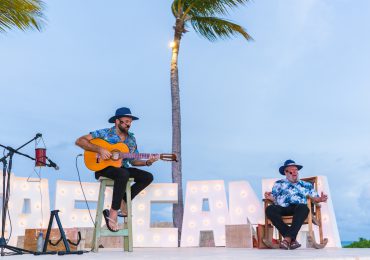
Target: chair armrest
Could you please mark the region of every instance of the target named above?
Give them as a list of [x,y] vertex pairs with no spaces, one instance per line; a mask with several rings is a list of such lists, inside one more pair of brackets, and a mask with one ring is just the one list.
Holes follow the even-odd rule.
[[311,196],[307,195],[306,197],[307,199],[307,204],[310,205],[308,204],[313,203],[316,207],[320,208],[321,206],[319,202],[315,202]]

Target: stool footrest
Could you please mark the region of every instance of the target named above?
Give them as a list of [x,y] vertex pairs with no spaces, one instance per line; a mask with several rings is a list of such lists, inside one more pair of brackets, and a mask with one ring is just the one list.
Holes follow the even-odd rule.
[[122,229],[117,232],[113,232],[107,229],[101,229],[100,233],[100,237],[107,236],[117,237],[120,236],[128,236],[128,229]]

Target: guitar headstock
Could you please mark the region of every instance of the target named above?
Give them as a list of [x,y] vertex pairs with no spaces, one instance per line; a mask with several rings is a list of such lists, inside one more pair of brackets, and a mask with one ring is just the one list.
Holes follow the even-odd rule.
[[160,159],[164,161],[176,161],[177,163],[177,158],[176,154],[160,154]]

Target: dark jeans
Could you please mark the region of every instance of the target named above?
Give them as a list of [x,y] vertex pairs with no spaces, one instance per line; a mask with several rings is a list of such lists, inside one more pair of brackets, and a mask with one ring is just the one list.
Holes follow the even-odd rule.
[[[293,240],[295,240],[298,233],[309,213],[309,207],[305,204],[292,204],[287,207],[283,207],[278,205],[271,205],[266,208],[266,214],[273,224],[279,231],[283,237],[289,237]],[[282,216],[293,216],[292,224],[290,227],[282,221]]]
[[110,166],[100,171],[95,172],[95,178],[97,179],[102,176],[114,180],[113,192],[112,201],[112,209],[117,210],[120,208],[121,203],[122,199],[126,202],[126,194],[125,192],[127,183],[129,178],[134,178],[134,184],[131,188],[131,200],[139,193],[149,185],[153,180],[153,176],[151,173],[135,168],[118,168]]

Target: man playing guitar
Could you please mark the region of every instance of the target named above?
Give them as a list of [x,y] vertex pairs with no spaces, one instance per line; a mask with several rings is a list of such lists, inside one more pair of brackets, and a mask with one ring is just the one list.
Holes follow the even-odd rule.
[[[131,189],[131,197],[132,199],[150,184],[153,180],[153,176],[151,173],[129,166],[129,164],[133,166],[150,166],[159,158],[151,155],[150,155],[148,160],[130,159],[123,159],[121,167],[117,167],[109,166],[101,170],[95,172],[95,178],[97,179],[102,176],[109,178],[114,180],[113,193],[112,201],[110,210],[105,209],[103,213],[108,229],[114,232],[118,232],[118,226],[117,222],[118,210],[121,209],[122,215],[127,216],[126,199],[125,191],[127,182],[129,178],[134,178],[135,183]],[[111,144],[124,143],[128,148],[130,154],[138,154],[136,140],[133,133],[129,132],[129,130],[133,120],[137,120],[140,119],[132,115],[130,109],[125,107],[117,109],[115,115],[108,120],[109,123],[114,123],[114,127],[94,131],[77,139],[75,144],[83,149],[97,154],[96,160],[108,160],[112,158],[112,153],[106,149],[90,142],[92,140],[97,138],[102,139]]]

